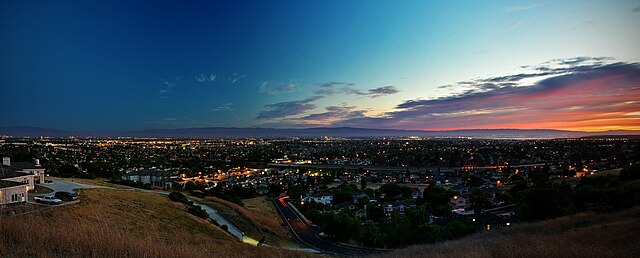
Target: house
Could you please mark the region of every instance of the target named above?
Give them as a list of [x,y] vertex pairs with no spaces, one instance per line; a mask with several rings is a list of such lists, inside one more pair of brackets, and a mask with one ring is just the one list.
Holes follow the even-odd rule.
[[[44,183],[45,179],[45,168],[41,166],[38,159],[34,159],[34,163],[28,162],[18,162],[12,163],[9,157],[3,157],[2,166],[5,170],[12,170],[29,174],[33,175],[33,179],[35,183]],[[30,189],[35,188],[32,183]]]
[[17,169],[9,167],[4,167],[4,165],[0,171],[0,181],[8,181],[20,183],[24,183],[26,187],[26,192],[35,188],[34,177],[32,174],[21,172]]
[[3,158],[3,163],[0,169],[0,205],[26,202],[27,198],[27,192],[30,190],[35,188],[34,181],[34,174],[26,172],[20,168],[11,166],[9,158]]
[[173,189],[173,188],[175,184],[179,184],[183,181],[179,178],[169,177],[171,178],[167,178],[161,179],[159,183],[161,187],[165,190],[168,190]]
[[470,206],[466,198],[462,196],[458,195],[456,195],[450,198],[450,203],[454,208],[455,209],[464,209]]
[[328,194],[317,194],[319,195],[308,196],[302,199],[306,202],[312,202],[320,203],[326,205],[330,205],[333,199],[333,196]]
[[22,203],[26,202],[27,198],[27,184],[25,183],[11,181],[5,180],[0,180],[0,205],[3,205],[17,203]]
[[148,184],[160,186],[165,187],[171,187],[175,181],[170,179],[178,178],[178,174],[175,172],[158,170],[150,169],[144,169],[142,170],[130,171],[121,177],[124,180],[128,180],[136,182],[141,182],[144,184]]
[[355,203],[359,203],[359,200],[362,198],[368,198],[368,195],[364,193],[354,193],[352,196],[352,202]]
[[408,208],[409,209],[417,207],[417,205],[411,200],[398,200],[400,201],[396,201],[393,206],[396,211],[400,214],[405,214],[405,212]]
[[393,212],[394,210],[394,208],[392,204],[384,204],[386,205],[382,205],[384,213],[388,215],[389,214]]
[[421,190],[417,188],[413,188],[412,191],[412,195],[411,193],[412,199],[416,199],[423,198],[423,191],[421,191]]

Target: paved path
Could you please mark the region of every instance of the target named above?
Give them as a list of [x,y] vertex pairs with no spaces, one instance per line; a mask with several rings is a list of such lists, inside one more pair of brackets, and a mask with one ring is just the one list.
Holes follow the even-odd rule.
[[[54,182],[50,183],[45,183],[37,184],[37,185],[51,189],[55,192],[69,192],[71,193],[75,191],[75,189],[90,188],[108,188],[108,187],[93,185],[83,184],[66,180],[51,180]],[[51,195],[49,194],[38,194],[41,195]]]

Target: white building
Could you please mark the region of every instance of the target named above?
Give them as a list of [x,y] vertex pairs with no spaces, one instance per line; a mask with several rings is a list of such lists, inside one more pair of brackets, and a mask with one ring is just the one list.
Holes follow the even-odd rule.
[[28,162],[19,162],[11,163],[10,157],[3,157],[2,165],[2,169],[6,171],[22,172],[28,174],[33,175],[33,177],[30,181],[29,186],[31,187],[28,189],[34,189],[34,183],[44,183],[45,179],[45,168],[41,166],[38,159],[34,159],[34,163]]
[[303,199],[306,202],[312,202],[320,203],[326,205],[330,205],[334,196],[330,195],[326,194],[327,195],[320,195],[308,196]]
[[178,173],[176,172],[157,170],[151,170],[143,169],[145,170],[130,171],[123,175],[121,179],[137,182],[141,182],[144,184],[149,184],[161,186],[163,182],[167,182],[178,178]]
[[27,184],[5,180],[0,180],[0,205],[10,204],[15,203],[21,203],[26,202],[27,198]]

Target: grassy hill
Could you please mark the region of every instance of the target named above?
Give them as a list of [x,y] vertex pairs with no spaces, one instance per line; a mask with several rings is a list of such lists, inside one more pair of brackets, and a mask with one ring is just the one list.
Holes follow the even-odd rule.
[[300,257],[308,254],[267,247],[255,247],[240,243],[211,223],[207,221],[188,214],[182,204],[169,201],[166,196],[135,191],[98,189],[80,191],[82,200],[79,204],[64,206],[26,215],[11,217],[0,217],[0,257],[259,257]]
[[632,209],[609,214],[584,213],[533,223],[524,223],[505,229],[493,231],[489,233],[477,234],[455,241],[451,241],[430,245],[418,245],[394,251],[379,257],[405,257],[409,258],[422,257],[637,257],[640,252],[640,238],[638,234],[640,230],[640,206]]
[[201,202],[214,208],[222,215],[246,234],[246,235],[255,239],[260,239],[264,236],[266,240],[265,244],[273,246],[286,247],[300,247],[290,241],[288,230],[283,225],[281,220],[274,207],[263,197],[259,197],[245,200],[247,207],[243,207],[231,202],[215,197],[207,197]]

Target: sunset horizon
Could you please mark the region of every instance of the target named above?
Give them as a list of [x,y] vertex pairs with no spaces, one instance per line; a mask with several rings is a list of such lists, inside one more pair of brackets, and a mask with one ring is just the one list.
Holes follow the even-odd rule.
[[21,125],[71,131],[108,131],[208,127],[255,127],[278,128],[340,127],[417,130],[495,129],[499,128],[571,130],[575,131],[640,130],[640,34],[631,32],[640,24],[640,12],[632,1],[547,2],[433,3],[412,0],[400,6],[383,1],[366,2],[288,3],[273,4],[256,2],[149,3],[145,6],[118,1],[96,5],[80,2],[64,4],[22,2],[3,2],[0,51],[0,80],[4,93],[0,97],[0,127]]

